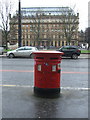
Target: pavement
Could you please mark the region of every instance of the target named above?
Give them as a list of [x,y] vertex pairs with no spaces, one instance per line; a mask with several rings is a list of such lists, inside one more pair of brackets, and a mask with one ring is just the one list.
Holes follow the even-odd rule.
[[82,54],[78,57],[81,58],[85,58],[90,59],[90,54]]

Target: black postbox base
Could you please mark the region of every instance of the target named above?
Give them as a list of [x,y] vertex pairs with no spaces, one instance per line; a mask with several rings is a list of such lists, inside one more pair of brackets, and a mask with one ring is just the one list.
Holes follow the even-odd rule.
[[60,88],[42,88],[34,87],[34,94],[39,97],[53,98],[60,97]]

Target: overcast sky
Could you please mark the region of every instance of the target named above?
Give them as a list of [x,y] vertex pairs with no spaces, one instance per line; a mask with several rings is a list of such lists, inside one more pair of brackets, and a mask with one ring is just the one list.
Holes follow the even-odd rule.
[[[21,0],[21,7],[64,7],[68,6],[72,8],[74,8],[74,9],[76,13],[79,12],[80,21],[79,30],[85,30],[86,27],[88,27],[88,3],[90,0]],[[15,3],[17,7],[18,5],[17,6],[18,0],[13,0]],[[15,8],[17,8],[16,6]]]

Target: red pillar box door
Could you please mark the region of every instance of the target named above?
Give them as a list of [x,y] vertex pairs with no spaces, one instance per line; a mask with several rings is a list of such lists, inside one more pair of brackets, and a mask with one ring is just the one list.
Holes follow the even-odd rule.
[[63,54],[62,52],[54,51],[38,51],[33,53],[34,55],[34,92],[35,94],[43,97],[43,96],[47,97],[50,96],[48,97],[52,96],[50,97],[55,96],[59,96],[60,94],[60,79],[61,73],[60,75],[61,67],[60,68],[61,60],[61,55]]

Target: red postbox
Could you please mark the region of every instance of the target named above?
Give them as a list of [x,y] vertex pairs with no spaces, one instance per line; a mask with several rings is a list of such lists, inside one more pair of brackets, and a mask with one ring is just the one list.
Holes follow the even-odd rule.
[[61,66],[60,68],[61,60],[61,55],[63,54],[62,52],[54,51],[38,51],[33,53],[34,55],[34,92],[36,95],[48,97],[57,96],[61,95],[60,94],[60,78],[61,74],[60,76]]

